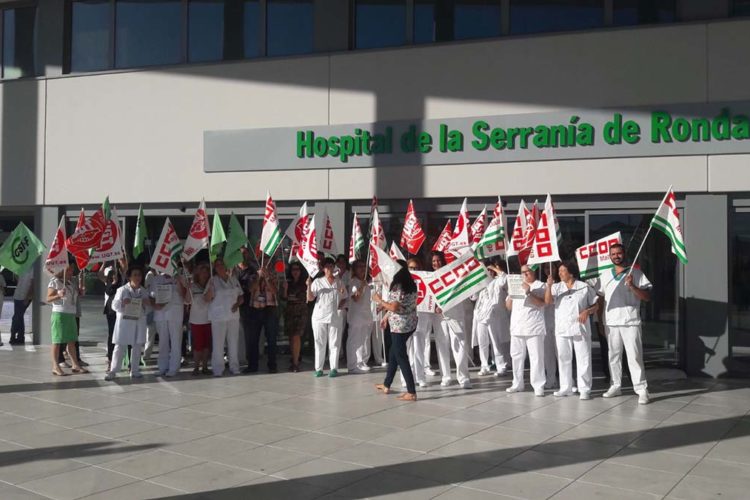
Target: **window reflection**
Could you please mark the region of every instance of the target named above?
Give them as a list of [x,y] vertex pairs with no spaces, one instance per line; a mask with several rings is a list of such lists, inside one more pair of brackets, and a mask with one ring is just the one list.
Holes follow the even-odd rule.
[[108,0],[88,0],[72,2],[71,44],[70,66],[72,71],[94,71],[107,69],[113,66],[110,58],[112,27],[112,2]]
[[244,58],[253,58],[261,55],[261,35],[260,37],[262,23],[259,0],[245,0],[244,5],[243,17],[244,41]]
[[731,281],[730,306],[730,350],[732,361],[731,370],[738,372],[750,373],[750,275],[747,271],[750,267],[750,212],[738,212],[733,214],[731,224],[730,248],[731,252],[731,266],[730,277]]
[[402,0],[358,0],[356,4],[355,19],[355,32],[356,36],[355,43],[356,48],[362,49],[403,45],[406,41],[406,2]]
[[216,61],[222,59],[224,42],[224,0],[190,0],[188,11],[188,57],[190,62]]
[[750,16],[750,0],[734,0],[733,8],[732,11],[732,15],[737,16]]
[[629,25],[659,23],[667,23],[676,21],[676,4],[675,0],[614,0],[613,23],[620,26],[625,25]]
[[115,57],[116,67],[121,68],[177,63],[181,61],[182,35],[181,0],[160,0],[154,1],[132,0],[118,0],[116,4],[116,53]]
[[3,78],[17,78],[35,75],[34,65],[35,39],[34,35],[36,16],[36,7],[28,7],[24,8],[8,9],[3,11]]
[[603,26],[604,20],[604,13],[603,0],[511,0],[511,34],[519,34],[589,29]]
[[458,0],[454,2],[454,39],[458,40],[465,39],[491,37],[495,37],[501,35],[501,11],[500,2],[495,0]]
[[313,49],[313,2],[309,0],[268,0],[267,5],[267,55],[274,56],[289,55],[311,53]]

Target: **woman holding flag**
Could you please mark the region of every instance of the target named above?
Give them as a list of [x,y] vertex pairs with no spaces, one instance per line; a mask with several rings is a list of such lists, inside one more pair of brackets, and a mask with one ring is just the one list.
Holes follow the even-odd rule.
[[356,260],[352,267],[352,275],[349,281],[349,289],[351,297],[347,313],[348,331],[348,337],[346,345],[347,353],[347,367],[349,373],[365,373],[371,371],[365,360],[365,343],[368,339],[368,334],[373,330],[373,322],[371,308],[371,290],[366,280],[366,264],[361,260]]
[[161,376],[174,377],[178,372],[181,364],[182,352],[183,320],[185,299],[187,294],[187,287],[179,273],[174,277],[169,274],[160,272],[151,280],[149,287],[149,296],[153,299],[154,319],[159,338],[158,371]]
[[76,322],[76,315],[79,293],[77,284],[73,278],[73,266],[69,264],[64,270],[55,274],[48,284],[47,302],[52,304],[51,324],[52,360],[52,374],[59,376],[67,375],[58,364],[58,358],[62,344],[66,345],[72,368],[73,373],[89,373],[86,369],[82,367],[76,353],[75,344],[78,334],[78,328]]
[[209,302],[208,317],[211,322],[212,346],[212,369],[214,377],[221,377],[224,373],[224,349],[226,344],[227,353],[229,360],[229,370],[231,374],[236,375],[240,373],[239,356],[239,308],[244,300],[243,292],[236,277],[232,276],[220,257],[214,261],[214,275],[210,280],[204,296],[206,301]]
[[334,276],[334,270],[335,264],[333,259],[326,257],[323,262],[323,276],[313,280],[308,277],[307,300],[312,301],[317,299],[312,317],[312,322],[315,345],[315,377],[323,377],[323,369],[325,361],[326,347],[330,350],[329,361],[330,368],[329,377],[336,377],[338,373],[339,352],[343,327],[341,320],[342,316],[340,312],[347,297],[347,291],[342,281]]

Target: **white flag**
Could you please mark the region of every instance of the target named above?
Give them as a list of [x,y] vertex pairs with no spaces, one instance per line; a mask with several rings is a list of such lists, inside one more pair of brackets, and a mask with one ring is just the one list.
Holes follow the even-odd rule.
[[298,215],[294,219],[287,229],[285,233],[292,243],[290,255],[290,259],[295,257],[299,259],[302,249],[302,245],[307,238],[307,234],[305,231],[308,227],[307,223],[309,219],[307,211],[307,202],[304,202],[299,211]]
[[157,271],[168,274],[174,275],[178,268],[177,264],[179,260],[182,249],[182,245],[169,218],[166,218],[164,225],[149,266]]
[[461,249],[462,248],[469,247],[471,243],[469,231],[470,231],[470,225],[467,204],[467,199],[465,198],[462,205],[456,224],[454,228],[451,240],[448,245],[447,249],[448,251]]
[[514,256],[519,254],[524,249],[526,229],[528,218],[530,213],[526,207],[525,202],[521,200],[516,218],[514,224],[507,252],[507,256]]
[[613,268],[609,254],[610,245],[617,243],[622,244],[621,232],[617,232],[600,239],[582,246],[576,249],[576,257],[581,279],[588,279],[597,277],[604,270]]
[[395,260],[406,260],[405,256],[403,254],[400,249],[396,244],[394,240],[390,246],[389,253],[390,257]]
[[444,310],[449,310],[460,302],[484,289],[492,280],[486,268],[475,256],[472,251],[465,251],[462,255],[452,262],[433,272],[433,277],[426,282],[427,287],[434,296],[438,305]]
[[372,219],[370,222],[371,238],[371,242],[379,248],[384,250],[386,247],[386,239],[383,227],[379,217],[377,207],[374,207],[372,213]]
[[401,270],[401,266],[390,257],[385,251],[372,244],[370,249],[371,255],[371,259],[374,264],[370,266],[379,270],[378,275],[372,274],[373,278],[382,282],[389,287],[396,273]]
[[308,219],[305,229],[303,227],[303,233],[307,236],[301,244],[298,256],[299,261],[306,269],[310,277],[314,279],[320,270],[319,261],[319,256],[317,248],[315,224],[314,215]]
[[680,222],[679,213],[676,206],[676,199],[672,188],[670,187],[652,220],[650,225],[664,233],[670,239],[671,245],[671,250],[683,264],[687,264],[686,248]]
[[45,261],[45,268],[49,273],[53,275],[65,270],[68,265],[68,255],[66,247],[66,241],[65,216],[63,215],[61,219],[53,241],[50,247],[48,255]]
[[283,236],[280,230],[276,207],[275,203],[270,194],[270,191],[267,191],[267,195],[260,244],[260,248],[266,255],[271,256],[275,253],[282,240]]
[[206,211],[205,201],[202,199],[196,212],[189,231],[189,234],[184,245],[183,254],[183,259],[187,261],[191,260],[202,249],[208,248],[210,235],[208,219]]
[[548,193],[545,203],[545,205],[536,228],[534,239],[529,257],[527,263],[529,265],[535,265],[558,261],[560,260],[556,219],[554,208],[551,197]]
[[333,231],[332,224],[328,213],[324,209],[323,218],[323,229],[320,244],[320,250],[325,255],[331,255],[335,257],[338,253],[338,249]]

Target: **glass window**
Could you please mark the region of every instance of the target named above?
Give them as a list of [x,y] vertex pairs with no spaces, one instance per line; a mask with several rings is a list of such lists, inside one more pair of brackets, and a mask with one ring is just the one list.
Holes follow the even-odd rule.
[[436,2],[439,0],[416,0],[414,7],[414,31],[413,36],[414,44],[436,42]]
[[146,2],[142,0],[117,0],[116,5],[116,67],[121,68],[180,63],[182,59],[182,8],[180,0],[158,0]]
[[188,58],[191,62],[214,61],[221,60],[223,56],[224,36],[224,0],[190,0],[188,12]]
[[454,3],[454,24],[453,28],[454,35],[454,39],[458,40],[476,38],[495,37],[501,35],[501,11],[500,2],[496,0],[456,0]]
[[8,9],[3,11],[3,78],[17,78],[29,76],[33,76],[35,72],[34,67],[35,39],[34,35],[36,15],[36,7],[28,7],[24,8]]
[[732,12],[732,15],[737,16],[750,16],[750,0],[734,0]]
[[87,0],[72,2],[71,21],[71,71],[78,72],[103,70],[113,67],[110,57],[112,26],[113,3],[108,0]]
[[676,18],[676,0],[614,0],[613,24],[617,26],[658,23],[666,23],[675,22]]
[[356,5],[355,18],[356,22],[355,35],[355,48],[362,49],[395,46],[403,45],[406,41],[406,4],[404,0],[357,0]]
[[259,0],[246,0],[244,3],[243,20],[244,32],[244,58],[253,58],[261,55],[261,18]]
[[267,56],[277,56],[309,53],[313,52],[313,2],[309,0],[268,0],[267,5]]
[[511,34],[519,34],[589,29],[603,26],[604,18],[604,0],[511,0]]
[[735,372],[750,372],[750,275],[747,271],[750,267],[750,212],[737,212],[732,215],[730,243],[731,261],[730,281],[731,279],[730,300],[730,355],[732,362],[730,369]]

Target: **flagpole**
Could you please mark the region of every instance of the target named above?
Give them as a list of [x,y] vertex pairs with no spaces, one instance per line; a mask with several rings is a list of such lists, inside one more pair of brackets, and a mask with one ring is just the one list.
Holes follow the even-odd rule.
[[[632,262],[627,274],[626,273],[626,277],[630,276],[640,254],[651,231],[652,227],[650,221],[649,224],[646,235],[644,237],[640,245],[635,257]],[[673,185],[670,185],[665,195],[657,209],[658,210],[667,198],[669,194],[672,190]],[[653,215],[652,218],[653,221]]]

